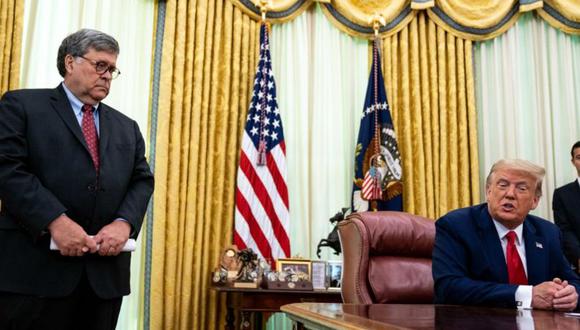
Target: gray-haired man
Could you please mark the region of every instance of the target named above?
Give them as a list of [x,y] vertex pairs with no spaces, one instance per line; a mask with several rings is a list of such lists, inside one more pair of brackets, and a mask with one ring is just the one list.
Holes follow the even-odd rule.
[[[120,252],[126,241],[138,234],[153,187],[153,176],[145,158],[144,142],[136,122],[101,102],[108,95],[112,80],[121,72],[115,67],[119,48],[115,38],[95,30],[83,29],[72,34],[63,40],[58,52],[57,67],[64,80],[56,89],[34,89],[9,91],[0,99],[0,196],[2,208],[0,212],[0,329],[115,329],[123,295],[129,294],[130,253]],[[51,237],[59,248],[59,252],[48,249]]]

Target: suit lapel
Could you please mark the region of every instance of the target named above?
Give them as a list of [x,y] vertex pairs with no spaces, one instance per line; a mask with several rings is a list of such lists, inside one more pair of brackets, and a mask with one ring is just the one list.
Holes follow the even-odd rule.
[[54,91],[51,97],[51,105],[55,111],[60,117],[79,142],[83,145],[88,153],[88,147],[86,143],[80,126],[68,99],[67,98],[63,88],[60,84]]
[[523,234],[525,242],[526,256],[528,283],[531,285],[537,284],[542,282],[546,279],[544,275],[546,270],[545,264],[547,246],[542,237],[536,235],[536,229],[528,216],[524,222],[523,230]]
[[101,164],[102,164],[105,152],[107,149],[111,134],[112,130],[111,127],[110,108],[101,102],[99,108],[99,151]]
[[481,237],[483,245],[482,247],[487,254],[491,272],[497,281],[504,283],[508,283],[507,267],[504,254],[498,234],[487,208],[487,204],[483,204],[486,206],[481,211],[478,220],[478,225],[481,231]]
[[[580,204],[580,186],[577,180],[574,180],[571,184],[571,196],[573,204],[571,205],[578,205],[579,202]],[[580,208],[575,207],[577,208],[572,208],[575,210],[576,214],[577,217],[580,218]]]

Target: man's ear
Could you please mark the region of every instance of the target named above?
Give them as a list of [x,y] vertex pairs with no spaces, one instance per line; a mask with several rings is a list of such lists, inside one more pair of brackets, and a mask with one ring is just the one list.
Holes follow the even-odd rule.
[[535,195],[533,198],[533,203],[531,209],[532,210],[536,209],[536,208],[538,205],[540,200],[540,196]]
[[73,68],[74,57],[72,55],[68,54],[67,54],[64,59],[64,64],[66,72],[68,73],[72,72]]

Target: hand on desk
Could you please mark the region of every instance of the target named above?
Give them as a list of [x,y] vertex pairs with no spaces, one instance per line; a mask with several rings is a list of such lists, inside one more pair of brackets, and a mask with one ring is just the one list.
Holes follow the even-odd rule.
[[535,309],[543,309],[547,310],[552,309],[560,311],[570,311],[576,308],[578,297],[574,286],[569,285],[567,281],[563,281],[557,277],[552,281],[542,283],[533,287],[532,292],[532,301],[531,306]]
[[563,281],[558,278],[554,278],[553,282],[561,285],[562,289],[558,290],[554,295],[553,304],[553,309],[560,311],[571,311],[576,308],[578,299],[578,295],[574,286],[573,285],[569,285],[567,281]]

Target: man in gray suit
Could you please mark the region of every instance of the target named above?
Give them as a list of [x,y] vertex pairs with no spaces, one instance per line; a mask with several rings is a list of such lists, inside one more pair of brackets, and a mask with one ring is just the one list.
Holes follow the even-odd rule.
[[[116,64],[119,48],[117,40],[97,30],[82,29],[65,38],[58,51],[57,66],[64,81],[55,89],[33,89],[8,91],[0,101],[0,329],[115,329],[123,295],[129,294],[130,253],[120,251],[128,239],[138,235],[154,185],[153,176],[145,158],[144,142],[136,122],[101,102],[109,94],[110,82],[120,74]],[[59,248],[59,252],[48,249],[51,237]]]

